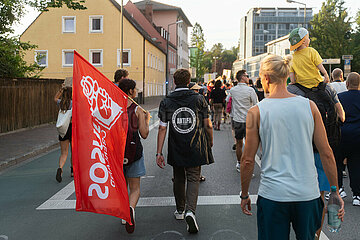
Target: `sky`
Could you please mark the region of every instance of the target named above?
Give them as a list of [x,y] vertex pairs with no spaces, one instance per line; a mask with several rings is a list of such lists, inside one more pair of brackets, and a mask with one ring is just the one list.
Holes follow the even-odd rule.
[[[206,42],[206,49],[210,49],[215,43],[222,43],[225,49],[229,49],[234,46],[237,46],[240,33],[240,19],[245,16],[248,10],[252,8],[271,7],[302,7],[304,6],[296,3],[287,3],[286,0],[155,0],[158,2],[180,7],[193,25],[197,22],[202,26]],[[38,14],[35,10],[29,9],[27,14],[22,19],[15,29],[15,34],[20,35],[32,22],[36,18]],[[345,0],[345,7],[349,10],[349,15],[354,17],[360,8],[360,0]],[[307,8],[309,7],[313,8],[313,13],[316,13],[320,10],[323,0],[298,0],[298,1],[306,4]],[[129,0],[124,0],[124,6],[128,1]],[[189,36],[192,30],[193,29],[189,28]],[[133,0],[133,2],[137,2],[139,0]]]

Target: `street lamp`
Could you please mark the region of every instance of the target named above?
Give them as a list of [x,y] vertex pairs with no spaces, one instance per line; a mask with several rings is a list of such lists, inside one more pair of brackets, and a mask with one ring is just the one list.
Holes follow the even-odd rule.
[[215,61],[215,72],[217,73],[216,65],[216,61],[219,57],[218,56],[214,56],[213,58]]
[[306,21],[306,5],[307,4],[296,1],[292,0],[285,0],[289,3],[297,3],[303,5],[304,5],[304,26],[302,27],[305,27]]
[[121,43],[120,54],[121,68],[123,68],[123,9],[124,11],[123,6],[123,0],[121,0]]
[[168,56],[169,52],[169,27],[172,25],[178,24],[183,22],[183,20],[178,20],[180,21],[177,21],[173,23],[168,24],[167,27],[167,36],[166,41],[167,39],[166,48],[166,96],[168,95],[168,91],[169,75],[169,66],[168,68],[169,58]]

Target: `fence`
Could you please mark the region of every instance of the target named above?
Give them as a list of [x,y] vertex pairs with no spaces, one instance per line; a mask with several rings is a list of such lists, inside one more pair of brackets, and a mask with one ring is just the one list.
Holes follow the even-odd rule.
[[63,80],[57,79],[28,79],[0,79],[0,133],[11,131],[22,128],[32,127],[38,125],[52,122],[57,120],[58,108],[53,99],[56,93],[60,88]]

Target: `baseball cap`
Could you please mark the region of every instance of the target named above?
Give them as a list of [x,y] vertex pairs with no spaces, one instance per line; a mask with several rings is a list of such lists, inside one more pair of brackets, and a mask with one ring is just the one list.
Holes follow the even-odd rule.
[[302,44],[305,40],[305,36],[309,34],[307,29],[300,27],[301,28],[296,28],[292,30],[289,37],[290,45],[290,50],[292,51],[296,49],[302,45]]

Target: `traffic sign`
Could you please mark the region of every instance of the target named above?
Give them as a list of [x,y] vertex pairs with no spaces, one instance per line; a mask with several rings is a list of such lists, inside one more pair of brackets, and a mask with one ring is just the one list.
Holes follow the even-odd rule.
[[342,60],[353,60],[353,55],[342,55]]
[[350,70],[351,69],[351,65],[344,65],[344,70]]
[[323,59],[323,64],[340,64],[340,58],[336,58],[338,59]]
[[344,65],[351,65],[351,60],[344,60]]

